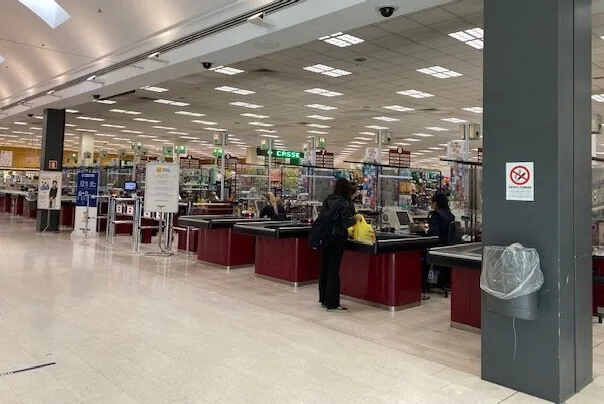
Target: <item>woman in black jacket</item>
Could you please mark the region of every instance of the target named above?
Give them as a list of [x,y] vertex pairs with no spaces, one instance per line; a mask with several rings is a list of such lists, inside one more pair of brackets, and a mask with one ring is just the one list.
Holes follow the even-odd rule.
[[260,212],[259,216],[262,218],[267,217],[272,220],[285,220],[286,216],[285,208],[282,203],[278,202],[273,193],[269,192],[266,197],[267,204]]
[[[433,196],[431,200],[432,206],[432,210],[428,216],[427,231],[427,236],[434,236],[438,237],[441,244],[445,245],[449,244],[449,229],[451,224],[456,220],[450,209],[448,200],[445,194],[439,193]],[[428,293],[430,288],[428,281],[430,267],[425,263],[423,273],[423,286],[424,300],[429,298]],[[439,268],[439,275],[438,284],[442,287],[450,282],[450,269]]]
[[347,311],[347,308],[340,306],[340,266],[346,241],[348,237],[348,228],[355,224],[358,216],[351,201],[352,191],[349,181],[343,178],[339,178],[336,182],[333,193],[326,198],[323,204],[323,208],[322,214],[329,214],[329,219],[330,235],[321,249],[321,264],[319,282],[319,300],[323,306],[330,310]]

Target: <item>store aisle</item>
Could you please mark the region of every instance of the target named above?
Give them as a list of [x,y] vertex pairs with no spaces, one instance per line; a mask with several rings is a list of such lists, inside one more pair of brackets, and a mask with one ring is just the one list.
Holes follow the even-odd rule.
[[[200,265],[193,257],[153,258],[131,255],[127,238],[117,238],[123,245],[108,249],[102,242],[72,243],[68,234],[34,234],[32,220],[0,215],[0,367],[0,373],[49,362],[57,364],[40,370],[0,376],[0,403],[428,403],[538,403],[532,398],[479,380],[479,336],[448,328],[448,300],[435,297],[424,307],[394,314],[352,303],[349,314],[326,313],[317,305],[315,286],[295,289],[254,277],[251,269],[224,271]],[[604,392],[604,325],[595,326],[595,382],[572,402],[585,404],[600,402]]]

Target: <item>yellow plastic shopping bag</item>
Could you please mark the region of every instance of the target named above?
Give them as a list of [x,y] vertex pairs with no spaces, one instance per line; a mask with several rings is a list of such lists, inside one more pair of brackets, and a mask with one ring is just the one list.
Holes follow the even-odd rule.
[[361,243],[371,245],[375,244],[376,239],[374,230],[373,230],[372,226],[368,224],[363,216],[361,216],[361,219],[354,225],[348,229],[350,235],[352,239]]

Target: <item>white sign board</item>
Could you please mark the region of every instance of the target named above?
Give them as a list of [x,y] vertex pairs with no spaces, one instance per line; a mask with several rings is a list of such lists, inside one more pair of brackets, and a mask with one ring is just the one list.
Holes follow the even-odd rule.
[[12,167],[13,156],[13,152],[11,151],[0,151],[0,167]]
[[156,162],[151,162],[146,164],[144,203],[144,210],[147,212],[159,212],[178,213],[180,168],[179,164]]
[[506,163],[506,200],[513,201],[534,201],[534,162],[519,162],[517,163]]
[[40,171],[39,178],[38,193],[37,208],[41,210],[60,210],[61,208],[62,171]]

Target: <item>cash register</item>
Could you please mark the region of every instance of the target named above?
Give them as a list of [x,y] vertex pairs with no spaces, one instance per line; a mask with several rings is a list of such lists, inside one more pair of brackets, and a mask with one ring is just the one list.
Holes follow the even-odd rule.
[[423,234],[427,231],[425,225],[427,221],[427,218],[412,216],[409,211],[396,207],[384,207],[382,214],[382,227],[387,228],[394,229],[395,232],[408,232],[412,234]]

